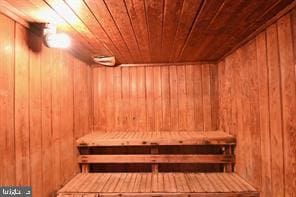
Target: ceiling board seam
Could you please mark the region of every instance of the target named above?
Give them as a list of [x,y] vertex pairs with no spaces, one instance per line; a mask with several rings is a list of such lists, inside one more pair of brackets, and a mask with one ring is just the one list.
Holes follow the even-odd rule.
[[163,2],[162,6],[163,4],[162,11],[162,24],[161,39],[161,47],[160,51],[162,54],[163,50],[163,42],[164,28],[165,13],[165,8],[166,0],[161,1]]
[[97,22],[98,23],[105,34],[112,43],[123,59],[124,60],[125,60],[124,56],[115,44],[114,42],[106,31],[102,24],[100,23],[98,19],[94,13],[85,1],[83,1],[86,6]]
[[[278,5],[279,2],[276,2],[278,3],[272,5],[267,9],[266,10],[262,15],[257,18],[261,18],[260,19],[265,16],[265,14],[266,14],[271,10]],[[234,34],[232,30],[232,32],[230,34],[229,38],[226,38],[224,42],[226,42],[226,43],[230,41],[235,37],[231,36]],[[248,27],[247,25],[247,28],[244,28],[249,31],[253,25],[251,23]],[[246,31],[244,31],[240,34],[242,35],[246,33]]]
[[123,41],[126,46],[128,51],[131,56],[133,62],[135,62],[135,61],[134,57],[135,58],[131,52],[130,49],[127,44],[117,24],[108,6],[105,1],[106,0],[103,0],[104,3],[114,23],[114,24],[116,27]]
[[[208,50],[210,49],[206,49],[205,51],[202,51],[203,47],[208,45],[208,44],[213,42],[214,40],[215,42],[215,37],[212,37],[209,42],[204,42],[201,48],[197,50],[196,54],[197,56],[200,55],[201,51],[206,55],[203,56],[211,55],[211,52],[213,52]],[[235,26],[240,22],[238,21],[231,21],[231,20],[230,16],[227,21],[226,19],[226,23],[225,28],[228,30],[225,32],[230,32],[231,28],[229,27],[234,26]],[[220,7],[218,12],[217,13],[212,19],[207,29],[207,30],[211,28],[210,27],[212,23],[216,18],[220,12],[223,7],[224,7],[226,3],[224,2]],[[229,38],[223,38],[223,42],[221,43],[226,43],[225,39],[228,40],[232,39],[234,37],[231,32],[229,35]],[[241,3],[243,4],[243,7],[248,6],[245,4],[249,3],[246,1]],[[233,33],[233,28],[232,31]],[[240,9],[239,7],[238,9]],[[218,49],[217,51],[219,51]],[[239,10],[238,11],[239,13]]]
[[138,39],[135,32],[134,27],[132,23],[132,22],[129,12],[127,8],[126,2],[127,1],[123,0],[125,7],[129,20],[133,33],[137,44],[138,52],[140,55],[143,61],[144,59],[144,57],[140,49]]
[[[219,15],[223,9],[226,3],[225,2],[224,0],[219,7],[217,11],[211,18],[208,24],[207,23],[207,27],[203,30],[201,31],[206,32],[212,32],[210,31],[209,31],[211,26],[214,22],[215,20]],[[194,55],[196,56],[200,55],[201,50],[203,52],[207,51],[204,49],[206,48],[210,48],[208,47],[207,46],[208,43],[205,41],[203,41],[199,47],[195,50],[193,51],[195,52]],[[183,47],[181,52],[178,57],[179,58],[181,58],[188,43],[186,43]],[[186,42],[190,42],[189,41],[192,36],[192,34],[191,33],[188,37],[188,41]],[[203,11],[202,9],[201,13]],[[211,35],[208,36],[211,37]],[[201,39],[197,40],[200,41],[200,40]],[[228,0],[230,1],[232,0]]]
[[148,37],[149,51],[150,55],[149,53],[150,56],[150,59],[152,59],[151,44],[151,38],[150,31],[148,23],[147,8],[146,4],[146,0],[143,1],[144,3],[145,17],[147,32],[148,30],[147,34],[148,32]]
[[278,19],[292,11],[295,7],[296,9],[296,1],[294,1],[291,3],[283,9],[270,19],[259,27],[248,36],[245,38],[226,53],[220,58],[215,61],[218,63],[222,61],[228,56],[230,55],[245,44],[256,37],[258,35],[265,30],[270,26],[275,23]]
[[[69,23],[63,18],[65,17],[63,17],[49,4],[44,0],[42,2],[46,4],[55,14],[56,15],[66,23],[69,27],[75,31],[76,31],[76,29]],[[80,34],[77,30],[79,36],[82,40],[85,40],[88,45],[89,46],[84,45],[86,44],[84,43],[81,44],[87,48],[87,50],[88,50],[92,52],[94,52],[92,46],[91,48],[91,44],[85,39],[86,38],[82,36],[81,33]]]
[[196,14],[193,22],[188,33],[187,32],[186,40],[183,45],[181,50],[177,56],[176,59],[179,59],[181,55],[182,55],[186,45],[187,45],[188,41],[189,41],[189,37],[191,37],[191,35],[195,26],[196,26],[197,20],[202,12],[206,4],[206,2],[205,4],[206,0],[202,0],[202,2]]
[[76,14],[76,16],[87,29],[94,37],[96,40],[97,41],[102,44],[107,51],[111,54],[112,54],[112,51],[106,46],[104,42],[97,38],[93,32],[84,22],[79,16],[66,1],[64,1],[65,3],[73,13],[75,16]]
[[[181,10],[179,14],[177,28],[174,36],[173,45],[173,52],[175,49],[176,41],[176,37],[179,31],[179,28],[182,14],[184,11],[184,2],[185,0],[182,1],[182,6]],[[175,53],[171,53],[169,58],[169,62],[172,62],[172,58],[173,56],[171,55]]]

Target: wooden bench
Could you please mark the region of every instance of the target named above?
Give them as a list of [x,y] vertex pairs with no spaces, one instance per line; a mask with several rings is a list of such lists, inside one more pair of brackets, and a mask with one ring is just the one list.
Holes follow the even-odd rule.
[[[82,166],[82,172],[89,172],[89,164],[112,163],[148,163],[152,165],[152,171],[154,172],[158,170],[158,164],[167,163],[215,163],[224,164],[225,171],[230,172],[232,171],[235,160],[233,152],[233,148],[236,142],[234,137],[222,131],[211,131],[207,132],[95,132],[82,137],[77,140],[77,146],[82,149],[81,154],[78,159],[78,161]],[[188,155],[179,155],[159,154],[160,147],[165,146],[178,146],[182,147],[187,146],[199,146],[201,145],[219,145],[222,154],[196,155],[198,154]],[[149,147],[150,149],[149,154],[125,155],[89,155],[89,148],[96,147],[119,147],[125,147],[133,146],[142,147]]]
[[[256,197],[260,195],[252,186],[232,171],[235,163],[234,149],[236,142],[235,137],[224,132],[220,131],[210,131],[208,132],[95,132],[82,137],[77,140],[77,146],[80,151],[78,162],[80,164],[82,173],[79,174],[63,187],[58,193],[58,197],[86,197],[109,196],[188,196],[211,197]],[[223,166],[222,172],[217,173],[177,172],[159,172],[159,165],[163,165],[199,164],[218,164]],[[126,172],[108,173],[104,172],[100,173],[90,172],[90,166],[97,164],[116,164],[121,165],[130,164],[134,165],[139,164],[146,164],[151,165],[151,172]],[[196,152],[186,153],[181,152],[188,147],[201,147],[205,145],[207,150],[214,146],[220,150],[208,154]],[[137,151],[133,154],[122,151],[119,155],[116,151],[126,148]],[[170,151],[171,147],[178,147],[177,154]],[[105,148],[110,149],[107,153],[101,153]],[[144,154],[141,148],[145,149]]]
[[108,146],[142,146],[165,145],[206,145],[204,144],[213,145],[235,145],[236,141],[235,137],[224,132],[220,131],[209,131],[205,132],[97,132],[91,133],[82,137],[77,140],[77,146],[80,147]]
[[234,173],[80,173],[62,188],[58,193],[58,197],[81,197],[112,196],[187,196],[210,197],[258,197],[259,195],[257,191],[249,184],[237,175]]

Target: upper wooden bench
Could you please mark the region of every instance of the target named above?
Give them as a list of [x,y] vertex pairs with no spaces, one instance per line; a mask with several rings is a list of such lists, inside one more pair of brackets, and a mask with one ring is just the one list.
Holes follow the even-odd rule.
[[[89,172],[89,165],[110,163],[117,164],[137,164],[135,163],[144,164],[151,164],[152,168],[152,172],[158,171],[158,164],[203,164],[222,164],[225,171],[230,172],[233,170],[233,166],[235,162],[235,157],[233,152],[233,148],[236,142],[235,137],[222,131],[192,132],[138,132],[116,132],[94,132],[82,137],[77,140],[77,145],[81,151],[77,162],[81,164],[82,172]],[[208,145],[214,145],[219,146],[220,152],[212,154],[200,154],[196,153],[188,154],[184,154],[180,152],[178,154],[162,153],[160,150],[161,146],[185,146],[187,145],[191,146]],[[92,147],[131,147],[134,146],[143,146],[150,149],[149,153],[126,154],[126,153],[106,155],[100,152],[94,153],[98,150],[89,152]],[[184,149],[182,147],[179,151]]]
[[107,146],[142,146],[165,145],[235,145],[236,141],[235,137],[231,135],[221,131],[217,131],[197,132],[199,131],[191,132],[181,132],[176,132],[94,132],[86,135],[82,137],[77,140],[77,146],[82,147]]

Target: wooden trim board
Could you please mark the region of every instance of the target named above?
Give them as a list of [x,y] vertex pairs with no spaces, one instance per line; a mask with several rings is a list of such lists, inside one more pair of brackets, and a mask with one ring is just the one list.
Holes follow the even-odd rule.
[[234,163],[235,159],[233,155],[80,155],[78,159],[79,164],[80,163]]

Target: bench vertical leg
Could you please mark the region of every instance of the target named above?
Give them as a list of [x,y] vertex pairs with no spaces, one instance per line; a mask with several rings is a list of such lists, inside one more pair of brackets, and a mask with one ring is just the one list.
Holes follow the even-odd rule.
[[[233,146],[231,145],[226,145],[224,148],[224,154],[227,155],[233,155]],[[232,172],[234,171],[233,167],[234,167],[232,163],[227,163],[229,164],[225,164],[224,167],[224,172]]]
[[82,166],[82,173],[88,173],[89,171],[89,164],[82,164],[81,168]]
[[[88,173],[89,171],[89,164],[88,163],[85,163],[81,164],[81,172],[84,173]],[[90,151],[89,152],[89,148],[86,148],[84,149],[82,154],[84,154],[88,155]]]
[[[159,152],[158,146],[152,146],[151,149],[151,154],[158,154]],[[158,164],[152,164],[152,173],[157,173],[158,171]]]

